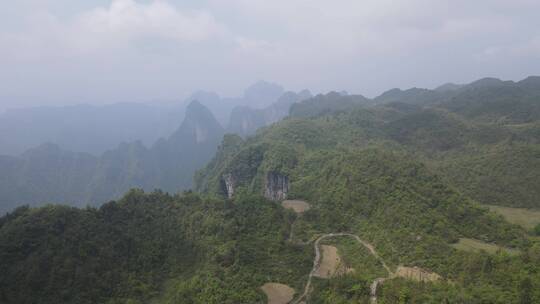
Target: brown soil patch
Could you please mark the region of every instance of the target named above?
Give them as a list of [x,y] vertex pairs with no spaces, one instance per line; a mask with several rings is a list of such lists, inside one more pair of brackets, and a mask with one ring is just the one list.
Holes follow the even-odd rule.
[[298,200],[286,200],[282,202],[282,206],[287,209],[291,209],[298,214],[300,214],[310,209],[310,205],[307,202]]
[[268,304],[288,304],[293,298],[295,291],[290,287],[286,285],[278,283],[265,283],[261,288],[266,295],[268,299]]
[[429,282],[441,280],[441,276],[436,273],[431,272],[417,267],[407,267],[399,266],[395,273],[395,277],[400,277],[411,280],[422,282]]
[[321,245],[321,252],[322,258],[319,266],[315,274],[315,276],[322,278],[329,278],[335,275],[338,269],[341,264],[341,258],[337,252],[337,248],[333,246],[325,245]]

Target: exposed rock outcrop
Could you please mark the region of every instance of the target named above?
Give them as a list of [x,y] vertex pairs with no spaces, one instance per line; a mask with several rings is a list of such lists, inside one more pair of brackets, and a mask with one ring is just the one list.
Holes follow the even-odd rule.
[[228,198],[230,199],[233,197],[235,188],[235,181],[234,177],[231,173],[227,173],[222,176],[222,180],[225,192],[226,192]]
[[289,180],[288,176],[275,172],[268,172],[266,178],[265,184],[264,195],[267,199],[275,201],[286,200],[289,188]]

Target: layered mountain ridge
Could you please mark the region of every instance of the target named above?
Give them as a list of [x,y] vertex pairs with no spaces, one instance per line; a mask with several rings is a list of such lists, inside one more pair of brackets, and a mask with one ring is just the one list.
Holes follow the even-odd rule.
[[77,206],[89,204],[97,205],[120,196],[131,188],[141,188],[149,191],[158,188],[172,193],[190,188],[193,173],[207,162],[213,155],[224,133],[223,129],[208,109],[195,100],[187,107],[184,122],[169,138],[157,141],[152,147],[148,148],[141,142],[124,143],[98,157],[88,154],[65,151],[53,144],[46,144],[28,151],[19,157],[4,157],[0,159],[3,175],[0,194],[1,210],[7,211],[18,205],[28,204],[33,205],[54,202],[68,203]]
[[[511,223],[478,203],[538,207],[539,154],[538,117],[534,112],[540,101],[535,82],[508,83],[491,80],[440,92],[421,90],[393,91],[378,103],[359,95],[328,93],[292,105],[289,116],[245,138],[232,134],[224,135],[215,155],[195,176],[195,190],[172,195],[159,190],[149,193],[133,189],[121,199],[95,208],[80,209],[54,205],[38,208],[20,207],[0,219],[0,301],[9,303],[53,303],[266,303],[270,297],[262,286],[281,286],[291,292],[292,301],[311,303],[411,303],[535,303],[540,301],[540,243],[533,231]],[[123,145],[116,157],[134,167],[129,176],[136,177],[147,167],[159,168],[159,160],[141,163],[138,156],[153,151],[140,144]],[[195,113],[183,125],[187,141],[194,146],[210,133],[199,129],[199,121],[209,115],[196,102],[191,108]],[[295,201],[309,207],[303,211],[285,209]],[[58,155],[56,147],[43,147],[45,154]],[[337,263],[344,271],[333,269],[328,261]],[[176,137],[155,146],[168,146]]]

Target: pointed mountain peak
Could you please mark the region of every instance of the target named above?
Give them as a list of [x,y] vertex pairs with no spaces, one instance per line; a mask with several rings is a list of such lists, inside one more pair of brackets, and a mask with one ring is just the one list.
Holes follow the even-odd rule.
[[188,105],[186,109],[185,120],[215,120],[215,118],[209,109],[200,102],[197,100],[192,100]]
[[221,136],[223,131],[222,127],[209,109],[197,100],[194,100],[187,106],[185,118],[180,127],[171,137],[177,140],[181,140],[181,138],[188,138],[193,137],[197,144],[206,141],[209,136]]
[[195,99],[194,99],[188,104],[187,109],[187,110],[201,108],[205,108],[205,107],[199,100]]

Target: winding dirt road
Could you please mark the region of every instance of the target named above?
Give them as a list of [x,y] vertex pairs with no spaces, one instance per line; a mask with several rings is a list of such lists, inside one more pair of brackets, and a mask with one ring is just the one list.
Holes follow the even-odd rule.
[[[351,237],[355,239],[362,245],[367,248],[372,255],[379,261],[388,273],[390,275],[387,277],[392,277],[394,274],[386,264],[382,258],[378,255],[373,246],[356,235],[348,233],[328,233],[330,234],[325,234],[316,239],[314,245],[315,253],[315,257],[313,263],[313,267],[309,275],[308,280],[305,286],[303,294],[298,297],[292,304],[297,304],[306,299],[309,294],[311,290],[312,278],[316,274],[317,270],[320,265],[321,256],[320,249],[320,242],[325,239],[329,238],[346,236]],[[371,303],[376,303],[377,301],[376,294],[377,286],[387,278],[378,278],[370,285]]]

